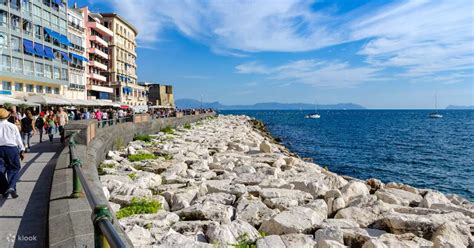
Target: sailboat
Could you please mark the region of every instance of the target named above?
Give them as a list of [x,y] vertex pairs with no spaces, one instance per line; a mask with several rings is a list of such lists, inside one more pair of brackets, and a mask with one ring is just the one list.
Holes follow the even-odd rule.
[[438,109],[437,106],[437,96],[435,93],[435,111],[429,114],[429,118],[438,119],[438,118],[442,118],[444,116],[440,114],[439,114],[437,110]]
[[314,113],[307,114],[305,117],[305,118],[310,119],[319,119],[321,117],[317,110],[317,106],[315,102],[315,109]]

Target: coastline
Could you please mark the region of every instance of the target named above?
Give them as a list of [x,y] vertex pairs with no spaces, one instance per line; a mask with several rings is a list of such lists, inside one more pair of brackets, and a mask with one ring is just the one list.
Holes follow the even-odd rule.
[[[474,227],[474,204],[463,198],[455,195],[447,195],[430,189],[417,189],[405,184],[393,183],[384,184],[378,179],[361,180],[332,173],[316,164],[305,161],[282,145],[270,134],[262,122],[243,116],[219,116],[218,118],[195,124],[187,128],[178,128],[173,136],[162,133],[153,136],[152,142],[132,141],[125,149],[110,152],[103,168],[101,179],[105,193],[114,212],[129,205],[133,197],[153,198],[160,202],[163,209],[155,214],[134,215],[120,219],[120,223],[136,246],[156,245],[160,247],[171,247],[181,245],[192,247],[210,247],[244,243],[264,247],[377,247],[399,245],[443,247],[450,244],[458,247],[474,245],[472,234]],[[130,162],[126,157],[138,153],[151,153],[161,155],[155,160]],[[164,154],[171,154],[166,159]]]

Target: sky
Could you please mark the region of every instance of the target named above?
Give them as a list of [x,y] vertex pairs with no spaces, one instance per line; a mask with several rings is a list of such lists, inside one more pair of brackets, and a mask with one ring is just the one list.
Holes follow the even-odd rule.
[[436,94],[440,108],[450,105],[474,105],[474,0],[405,1],[317,0],[300,1],[296,0],[179,0],[77,0],[78,6],[88,5],[93,12],[116,12],[138,28],[138,80],[174,85],[175,99],[188,98],[201,99],[206,102],[218,101],[224,104],[251,104],[260,102],[313,103],[323,104],[354,103],[370,108],[385,109],[425,109],[434,108]]

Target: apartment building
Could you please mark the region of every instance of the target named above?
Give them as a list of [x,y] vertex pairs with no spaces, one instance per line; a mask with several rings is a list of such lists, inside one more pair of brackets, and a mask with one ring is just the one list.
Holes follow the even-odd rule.
[[114,91],[107,77],[109,68],[109,40],[111,40],[114,34],[110,29],[103,25],[103,17],[99,14],[90,12],[88,7],[84,7],[80,9],[83,17],[83,25],[85,29],[86,53],[88,59],[86,69],[86,73],[87,81],[86,85],[87,93],[87,98],[92,100],[97,99],[107,101],[112,101],[112,98]]
[[19,98],[34,94],[59,95],[63,94],[64,86],[68,85],[70,56],[69,51],[70,42],[67,37],[67,1],[55,0],[0,0],[0,94]]
[[145,87],[147,94],[148,101],[148,105],[153,106],[164,108],[175,108],[173,89],[172,85],[164,85],[155,83],[145,82],[140,82],[139,84]]
[[103,20],[104,26],[108,27],[115,34],[109,38],[109,57],[110,55],[109,66],[108,79],[114,89],[113,97],[113,101],[135,107],[140,106],[146,106],[147,100],[145,88],[137,83],[137,76],[136,72],[137,68],[136,60],[137,56],[136,51],[136,43],[135,39],[138,33],[135,27],[120,16],[115,13],[101,13]]
[[87,98],[86,84],[87,80],[86,73],[87,65],[88,61],[86,51],[86,37],[83,13],[77,9],[68,9],[67,11],[68,23],[68,37],[71,44],[69,47],[70,52],[69,71],[69,79],[68,83],[65,87],[64,96],[67,99],[75,99],[86,100]]

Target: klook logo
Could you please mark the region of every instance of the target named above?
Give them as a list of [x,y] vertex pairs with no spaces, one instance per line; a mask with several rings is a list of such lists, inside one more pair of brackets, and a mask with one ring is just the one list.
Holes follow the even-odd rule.
[[35,235],[19,235],[15,236],[14,234],[9,234],[7,237],[8,242],[13,243],[16,241],[14,240],[21,242],[30,242],[37,241],[37,236]]

